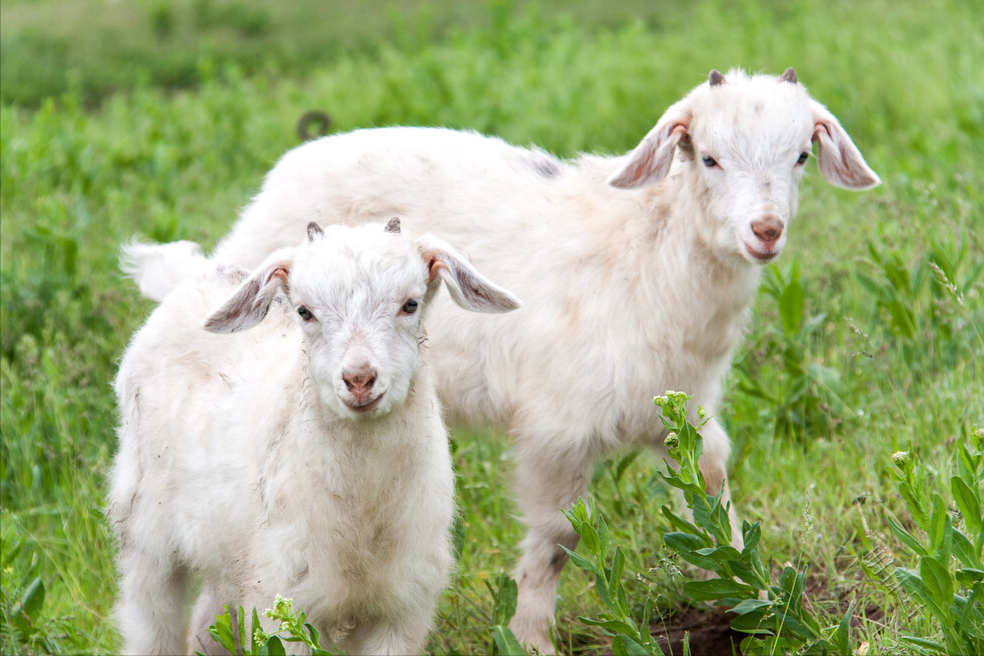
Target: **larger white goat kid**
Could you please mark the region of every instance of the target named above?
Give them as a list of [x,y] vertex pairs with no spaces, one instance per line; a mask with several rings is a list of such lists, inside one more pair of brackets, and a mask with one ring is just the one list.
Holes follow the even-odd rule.
[[[108,514],[119,537],[120,600],[117,609],[126,654],[174,654],[213,646],[204,630],[224,605],[270,608],[277,594],[293,598],[327,639],[352,654],[410,654],[423,652],[439,595],[447,585],[452,564],[449,531],[452,522],[454,485],[447,438],[430,369],[422,360],[423,319],[442,279],[461,308],[497,313],[518,307],[515,298],[483,277],[445,242],[429,237],[411,241],[393,220],[385,232],[382,226],[309,228],[309,238],[302,246],[278,250],[251,273],[224,266],[181,285],[165,299],[131,341],[115,381],[122,416],[119,451],[113,466]],[[187,639],[186,596],[192,575],[204,581]]]
[[[707,81],[668,109],[634,151],[621,157],[582,156],[572,162],[473,133],[438,129],[398,128],[364,130],[311,141],[286,154],[268,175],[261,190],[212,256],[217,261],[251,265],[304,230],[298,216],[335,216],[352,223],[398,215],[413,229],[438,231],[472,255],[476,265],[525,299],[525,309],[487,322],[471,317],[446,303],[438,305],[430,334],[440,395],[456,420],[478,424],[492,422],[516,439],[516,497],[528,531],[517,570],[520,602],[512,627],[522,640],[548,650],[557,580],[567,558],[559,545],[572,548],[578,539],[561,511],[586,490],[594,461],[615,447],[645,445],[660,448],[665,435],[651,398],[668,390],[687,391],[711,415],[717,414],[723,380],[747,321],[763,264],[774,261],[782,251],[796,210],[798,186],[815,143],[820,173],[834,186],[865,190],[880,183],[835,117],[809,95],[790,69],[780,77],[712,72]],[[730,441],[717,420],[705,425],[702,469],[712,493],[724,486]],[[190,267],[154,267],[155,249],[137,255],[137,279],[146,295],[170,286]]]

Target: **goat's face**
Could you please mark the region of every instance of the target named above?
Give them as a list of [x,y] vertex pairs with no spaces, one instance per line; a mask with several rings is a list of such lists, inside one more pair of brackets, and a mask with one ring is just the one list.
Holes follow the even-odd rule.
[[220,333],[243,331],[263,320],[278,293],[285,289],[303,330],[308,372],[324,405],[342,418],[361,419],[383,416],[405,403],[420,365],[420,348],[424,340],[421,316],[443,280],[456,304],[468,310],[490,313],[512,311],[521,305],[515,297],[485,278],[469,262],[443,241],[425,234],[415,241],[400,233],[399,221],[393,218],[385,228],[374,224],[351,228],[334,224],[323,230],[315,223],[308,224],[308,239],[299,247],[282,249],[269,256],[204,323],[205,329]]
[[690,171],[687,177],[694,197],[702,199],[707,218],[698,225],[705,241],[719,254],[730,253],[752,263],[765,264],[778,257],[786,242],[789,223],[797,212],[798,188],[811,152],[814,127],[808,96],[801,86],[768,78],[754,78],[743,83],[721,83],[704,90],[693,98],[693,113],[686,139],[682,139],[677,152]]
[[814,142],[818,144],[817,157],[821,173],[831,183],[844,188],[859,190],[874,187],[880,182],[835,117],[807,94],[790,68],[781,77],[749,76],[734,70],[726,76],[712,70],[708,82],[694,89],[687,97],[669,108],[635,150],[626,157],[621,168],[612,175],[608,183],[618,188],[637,188],[662,181],[672,170],[684,179],[684,193],[699,205],[692,210],[706,216],[697,226],[700,236],[718,255],[760,264],[776,259],[785,245],[788,226],[796,212],[798,188]]
[[289,295],[297,312],[304,335],[310,376],[317,386],[323,403],[340,417],[365,418],[383,416],[404,403],[420,365],[420,349],[424,336],[421,320],[428,289],[427,267],[411,241],[377,230],[373,231],[345,231],[346,239],[320,238],[297,252],[291,273]]

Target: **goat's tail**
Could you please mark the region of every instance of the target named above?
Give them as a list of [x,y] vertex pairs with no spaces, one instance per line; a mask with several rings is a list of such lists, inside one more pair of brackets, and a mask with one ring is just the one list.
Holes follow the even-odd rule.
[[188,241],[179,241],[162,244],[149,244],[135,241],[123,246],[120,261],[121,269],[135,281],[142,295],[159,303],[183,280],[198,276],[209,268],[209,261],[202,252],[198,244]]

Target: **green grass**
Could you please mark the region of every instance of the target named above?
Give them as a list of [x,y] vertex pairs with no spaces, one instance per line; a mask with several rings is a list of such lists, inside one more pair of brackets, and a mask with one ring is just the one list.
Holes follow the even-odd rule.
[[[841,616],[840,598],[880,606],[888,615],[878,622],[861,622],[854,639],[871,643],[873,653],[906,653],[901,635],[937,637],[937,627],[886,577],[864,576],[860,563],[880,549],[893,564],[913,567],[884,520],[886,510],[908,517],[890,476],[892,452],[911,449],[932,473],[926,483],[946,497],[957,446],[984,420],[984,167],[984,39],[975,2],[948,0],[929,9],[910,2],[777,2],[630,4],[619,10],[602,3],[544,4],[539,11],[507,4],[405,3],[402,17],[331,2],[330,21],[317,3],[174,2],[169,20],[159,3],[80,2],[68,17],[64,1],[3,3],[0,139],[0,501],[3,529],[26,542],[2,573],[5,612],[16,601],[34,556],[46,590],[37,628],[61,652],[106,653],[119,648],[108,618],[115,592],[112,539],[102,513],[106,472],[115,448],[112,380],[121,350],[152,308],[117,271],[118,245],[138,233],[157,239],[194,239],[210,247],[222,236],[278,156],[296,144],[295,121],[308,108],[327,109],[339,130],[383,124],[430,124],[476,129],[568,156],[582,150],[617,152],[633,147],[665,109],[715,68],[738,66],[778,73],[792,64],[810,91],[838,116],[885,183],[872,193],[853,194],[828,187],[813,168],[802,186],[800,213],[770,293],[762,290],[720,414],[734,440],[731,484],[740,515],[763,523],[760,551],[774,568],[806,565],[829,593],[816,603],[833,618]],[[510,449],[507,439],[455,430],[463,549],[456,581],[445,597],[430,648],[439,653],[486,653],[491,645],[492,601],[483,579],[513,566],[521,533],[508,493]],[[628,598],[641,600],[652,585],[665,611],[686,603],[681,575],[660,537],[670,527],[657,511],[671,496],[652,458],[620,456],[598,466],[592,490],[627,558]],[[602,632],[578,625],[577,616],[599,616],[584,573],[568,568],[561,581],[558,619],[562,643],[588,654],[607,641]],[[793,279],[795,262],[802,294],[802,324],[789,323],[780,290]],[[195,26],[194,12],[208,8],[247,15]],[[944,269],[956,293],[939,284],[928,261]],[[794,404],[778,403],[803,382],[806,390]],[[173,59],[184,71],[177,81],[165,73]],[[230,27],[252,12],[253,30]],[[26,648],[4,635],[3,653]],[[774,402],[749,391],[750,380]]]

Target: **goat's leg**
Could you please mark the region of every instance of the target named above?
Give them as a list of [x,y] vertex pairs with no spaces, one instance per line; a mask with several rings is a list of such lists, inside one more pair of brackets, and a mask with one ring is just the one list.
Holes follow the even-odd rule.
[[549,633],[554,620],[557,587],[560,574],[569,557],[560,546],[573,550],[580,539],[562,511],[570,508],[579,496],[584,495],[589,481],[594,454],[579,444],[568,446],[547,445],[541,442],[528,441],[519,443],[516,458],[516,484],[517,500],[527,532],[521,547],[523,552],[515,573],[518,589],[517,611],[510,625],[517,638],[525,644],[538,647],[542,653],[554,653]]
[[[211,586],[205,586],[195,603],[191,615],[190,631],[188,639],[188,653],[201,652],[209,656],[214,656],[227,653],[208,633],[208,627],[216,623],[216,616],[223,613],[225,605],[229,606],[230,613],[238,612],[238,606],[232,600],[221,601]],[[245,644],[249,644],[251,636],[240,636],[240,640]],[[233,626],[236,627],[236,619],[233,615]],[[249,626],[249,617],[247,617],[247,626]]]
[[425,602],[413,607],[408,607],[388,618],[379,618],[364,622],[347,638],[345,646],[346,653],[361,654],[398,655],[424,653],[436,605],[436,599],[434,603]]
[[731,451],[730,440],[720,423],[712,418],[701,428],[700,433],[703,439],[703,452],[698,464],[705,480],[706,492],[712,496],[723,491],[721,502],[728,505],[728,513],[732,531],[732,546],[739,550],[744,546],[740,522],[730,498],[730,491],[727,480],[727,464]]
[[130,654],[181,654],[186,646],[186,626],[185,607],[188,579],[187,571],[173,562],[170,553],[162,553],[151,545],[131,545],[124,546],[119,557],[120,583],[120,597],[115,611],[123,642],[121,653]]

